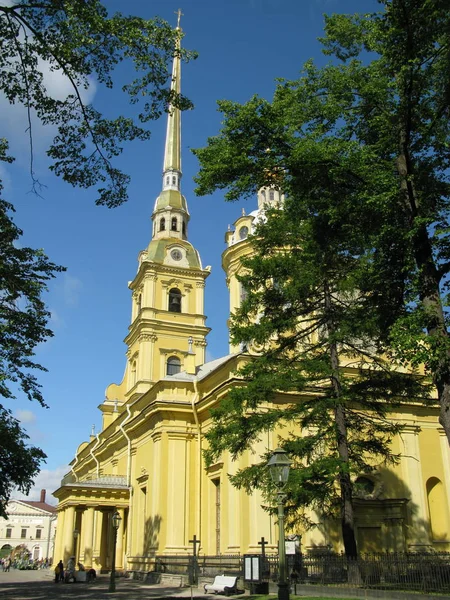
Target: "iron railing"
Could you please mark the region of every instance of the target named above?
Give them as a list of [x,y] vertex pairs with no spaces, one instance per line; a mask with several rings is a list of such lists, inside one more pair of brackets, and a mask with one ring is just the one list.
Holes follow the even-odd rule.
[[[322,585],[380,590],[400,590],[427,593],[450,593],[450,552],[363,554],[356,560],[349,560],[343,555],[331,553],[287,556],[289,579],[291,584]],[[191,574],[193,568],[200,577],[213,577],[218,574],[239,575],[243,583],[243,567],[244,557],[240,555],[227,555],[209,556],[200,554],[194,562],[191,555],[168,555],[155,557],[154,571],[162,573]],[[278,581],[278,555],[266,555],[262,570],[265,581]]]

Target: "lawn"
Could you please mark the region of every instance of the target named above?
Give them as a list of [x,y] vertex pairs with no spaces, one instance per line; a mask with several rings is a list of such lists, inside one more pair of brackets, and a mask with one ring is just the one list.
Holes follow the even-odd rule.
[[[320,596],[322,597],[302,596],[297,596],[290,594],[290,600],[337,600],[336,597],[330,598],[332,597],[326,597]],[[246,600],[277,600],[277,595],[250,595],[246,597]],[[340,596],[338,600],[355,600],[355,598],[349,599],[351,598],[342,598]]]

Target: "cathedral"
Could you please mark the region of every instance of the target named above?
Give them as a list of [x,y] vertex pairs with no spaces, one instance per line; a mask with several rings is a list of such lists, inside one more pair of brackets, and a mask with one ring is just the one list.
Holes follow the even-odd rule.
[[[209,332],[204,309],[205,287],[209,272],[189,238],[189,209],[181,190],[181,113],[173,106],[168,114],[161,193],[156,200],[152,216],[152,234],[148,247],[139,253],[137,273],[129,284],[132,301],[131,321],[125,341],[127,346],[125,374],[121,383],[109,385],[102,405],[102,430],[80,444],[67,474],[54,494],[58,500],[54,563],[73,556],[87,568],[110,569],[114,560],[117,570],[150,571],[156,556],[192,553],[192,536],[201,541],[199,553],[209,555],[259,553],[261,536],[267,541],[266,552],[277,552],[277,520],[262,509],[262,497],[257,490],[251,495],[232,487],[227,476],[259,459],[258,454],[278,447],[278,436],[287,430],[269,432],[251,452],[234,461],[225,453],[217,463],[207,467],[203,461],[204,435],[210,424],[210,410],[224,398],[236,380],[235,372],[249,355],[241,348],[231,345],[227,356],[205,363],[205,351]],[[399,463],[373,474],[361,474],[355,506],[358,548],[362,551],[450,550],[450,451],[444,431],[439,427],[437,410],[412,401],[403,405],[392,418],[404,424],[402,432],[394,441],[394,452],[403,455]],[[265,206],[282,200],[277,189],[261,189],[253,213],[240,215],[226,235],[226,248],[221,258],[229,290],[230,313],[239,306],[243,291],[238,280],[242,257],[251,252],[248,236]],[[301,533],[304,553],[324,548],[342,551],[342,543],[337,528],[312,514],[317,527]],[[179,94],[181,87],[181,63],[178,55],[173,63],[172,86]],[[118,513],[116,554],[112,557],[113,515]]]

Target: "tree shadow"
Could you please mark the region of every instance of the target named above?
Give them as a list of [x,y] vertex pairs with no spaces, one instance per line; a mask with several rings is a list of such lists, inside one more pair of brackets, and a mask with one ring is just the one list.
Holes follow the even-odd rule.
[[[414,494],[401,476],[394,470],[382,467],[373,475],[374,487],[371,493],[357,493],[354,498],[355,528],[359,553],[400,552],[423,552],[447,550],[450,546],[445,543],[450,537],[446,527],[433,526],[430,521],[429,486],[428,481],[432,480],[432,490],[436,488],[435,477],[424,482],[423,490],[416,489]],[[339,518],[324,518],[316,526],[326,544],[311,544],[306,550],[313,552],[333,552],[343,547]],[[447,525],[448,519],[446,514],[447,506],[442,512],[440,504],[436,501],[435,520],[440,512],[442,521]],[[422,501],[421,506],[414,500],[422,493]]]
[[143,541],[142,552],[144,556],[153,555],[158,551],[159,547],[159,536],[161,527],[162,519],[161,515],[156,515],[156,516],[148,518],[145,523],[144,528]]

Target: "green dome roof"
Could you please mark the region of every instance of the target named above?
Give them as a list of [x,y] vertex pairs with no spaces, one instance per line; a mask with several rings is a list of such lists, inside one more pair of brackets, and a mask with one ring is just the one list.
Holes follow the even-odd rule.
[[197,251],[190,243],[185,240],[181,240],[177,238],[165,238],[167,239],[152,240],[149,245],[147,251],[147,260],[161,264],[164,264],[166,258],[168,253],[167,248],[169,246],[176,246],[185,248],[186,252],[186,258],[190,268],[202,269],[200,257]]
[[154,212],[166,209],[170,207],[177,209],[180,209],[188,213],[187,205],[185,197],[177,190],[165,190],[160,193],[156,201]]

